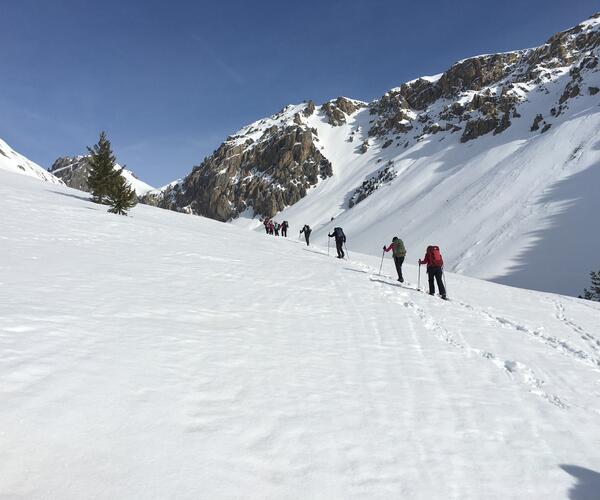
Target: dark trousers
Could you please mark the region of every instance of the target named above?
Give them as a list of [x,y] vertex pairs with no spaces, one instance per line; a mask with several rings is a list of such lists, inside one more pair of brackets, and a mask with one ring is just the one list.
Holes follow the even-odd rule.
[[405,257],[401,256],[394,256],[394,261],[398,275],[399,280],[403,283],[402,265],[404,261]]
[[305,233],[305,238],[307,246],[309,246],[309,240],[310,236],[309,233]]
[[338,258],[343,258],[345,255],[343,250],[343,246],[344,242],[342,239],[336,239],[336,248],[338,256]]
[[282,236],[287,237],[287,228],[282,228],[281,230]]
[[443,282],[443,272],[441,267],[428,267],[427,269],[429,285],[429,293],[433,295],[435,292],[434,281],[434,277],[437,284],[439,293],[442,297],[446,295],[446,291]]

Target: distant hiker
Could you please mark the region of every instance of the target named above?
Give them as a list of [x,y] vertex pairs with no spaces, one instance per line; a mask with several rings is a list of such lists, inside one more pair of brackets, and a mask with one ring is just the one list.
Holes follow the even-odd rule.
[[284,221],[281,225],[280,230],[281,228],[281,234],[283,237],[287,237],[287,230],[289,226],[288,221]]
[[272,235],[274,234],[274,223],[270,218],[269,223],[269,234]]
[[311,228],[306,224],[300,232],[300,234],[304,234],[307,246],[309,246],[310,233],[312,232]]
[[404,244],[402,240],[396,236],[394,236],[391,243],[388,247],[384,246],[383,249],[386,253],[393,249],[393,257],[396,268],[398,275],[398,281],[402,283],[404,282],[402,271],[402,265],[404,261],[406,254],[406,250]]
[[335,227],[332,234],[328,234],[328,238],[335,237],[336,248],[338,255],[337,257],[341,259],[345,256],[343,249],[343,247],[346,241],[346,237],[341,227]]
[[266,234],[269,234],[269,220],[270,219],[266,218],[263,220],[263,224],[265,228]]
[[274,232],[275,236],[279,236],[280,223],[276,222],[274,224]]
[[424,259],[419,260],[419,265],[427,264],[427,268],[429,287],[429,295],[435,295],[434,278],[435,278],[441,298],[446,299],[446,291],[443,282],[443,259],[438,246],[427,246],[426,253]]

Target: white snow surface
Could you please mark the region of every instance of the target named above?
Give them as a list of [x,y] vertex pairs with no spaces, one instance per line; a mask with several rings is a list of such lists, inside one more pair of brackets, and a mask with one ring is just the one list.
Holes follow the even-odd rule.
[[[138,205],[124,218],[88,201],[85,193],[0,171],[0,205],[3,215],[0,256],[0,497],[14,499],[234,499],[342,499],[389,498],[478,500],[594,498],[600,488],[600,304],[553,294],[523,290],[448,273],[449,302],[416,290],[417,267],[405,265],[406,287],[394,282],[391,260],[384,261],[383,277],[377,277],[380,259],[350,252],[349,262],[328,257],[326,247],[308,247],[294,239],[277,238],[210,220]],[[415,180],[405,187],[416,191]]]
[[42,167],[13,150],[7,143],[0,139],[0,169],[33,177],[55,184],[64,185],[62,181],[47,171]]

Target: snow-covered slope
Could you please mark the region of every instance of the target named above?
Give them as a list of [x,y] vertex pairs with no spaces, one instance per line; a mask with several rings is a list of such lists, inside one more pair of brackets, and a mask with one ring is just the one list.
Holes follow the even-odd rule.
[[63,182],[40,166],[13,150],[7,143],[0,139],[0,169],[34,177],[50,183],[63,185]]
[[[64,181],[67,186],[84,191],[89,191],[88,180],[90,171],[89,156],[80,155],[73,157],[63,157],[59,158],[55,161],[50,169],[52,173]],[[142,196],[155,189],[151,186],[137,178],[132,171],[125,168],[116,163],[115,169],[120,171],[122,175],[130,186],[134,189],[138,196]]]
[[[351,262],[327,258],[327,251],[289,239],[270,237],[214,221],[138,205],[128,218],[109,214],[76,191],[0,171],[0,195],[3,215],[0,254],[0,488],[3,498],[115,499],[312,498],[325,499],[386,498],[482,500],[541,499],[590,498],[600,490],[597,438],[600,434],[600,305],[563,296],[517,289],[452,274],[447,275],[450,303],[414,290],[418,269],[407,265],[408,287],[374,275],[379,258],[351,254]],[[383,274],[393,272],[387,260]]]
[[[428,244],[439,244],[443,250],[449,270],[518,286],[577,295],[587,283],[589,271],[599,267],[600,233],[591,228],[592,214],[600,213],[600,151],[597,134],[600,129],[600,109],[597,103],[582,99],[572,103],[572,116],[559,117],[545,134],[529,134],[530,120],[523,119],[499,136],[486,136],[466,145],[459,144],[459,136],[430,136],[411,149],[382,149],[376,145],[364,154],[357,153],[350,143],[342,149],[338,137],[368,122],[368,111],[358,112],[345,126],[332,129],[317,115],[313,125],[319,128],[325,155],[332,161],[334,176],[321,183],[302,200],[277,215],[277,220],[288,220],[299,228],[306,222],[317,229],[313,237],[323,245],[334,226],[343,226],[350,239],[348,244],[357,251],[374,254],[395,235],[402,237],[409,249],[409,260],[416,262]],[[388,168],[393,178],[349,210],[348,202],[365,180],[376,178]],[[518,112],[533,119],[542,105],[532,99]],[[552,100],[552,95],[540,94],[540,100]],[[600,73],[596,73],[594,83],[600,85]]]
[[[121,172],[125,179],[128,183],[135,191],[139,195],[143,195],[150,191],[154,190],[155,188],[136,177],[133,172],[127,169],[122,169]],[[118,166],[116,167],[120,169],[122,167]]]
[[[345,120],[332,126],[329,114],[320,106],[309,116],[298,114],[303,125],[316,131],[322,155],[331,162],[333,175],[309,190],[306,197],[276,215],[278,220],[287,220],[298,229],[306,222],[316,229],[314,240],[324,245],[333,226],[344,226],[351,249],[375,255],[395,234],[403,238],[409,250],[408,260],[415,263],[429,243],[441,245],[448,270],[517,286],[576,295],[588,284],[588,272],[599,267],[600,232],[592,228],[595,216],[600,210],[600,143],[597,136],[600,129],[600,74],[598,64],[600,46],[599,17],[594,17],[575,28],[556,35],[539,48],[462,60],[443,74],[413,81],[387,93],[380,99],[345,116]],[[259,223],[242,218],[235,222],[260,228]]]

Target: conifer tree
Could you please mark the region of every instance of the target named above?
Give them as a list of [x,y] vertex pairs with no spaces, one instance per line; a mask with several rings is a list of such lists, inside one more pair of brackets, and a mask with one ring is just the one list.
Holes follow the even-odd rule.
[[121,215],[127,215],[127,211],[134,207],[137,203],[137,196],[133,188],[129,186],[127,182],[121,173],[121,171],[117,171],[118,176],[112,184],[107,195],[107,200],[111,207],[108,211],[109,212]]
[[596,272],[590,272],[591,284],[590,289],[584,289],[583,298],[590,300],[596,301],[600,301],[600,271]]
[[112,187],[120,176],[120,174],[115,168],[116,159],[111,150],[111,144],[104,131],[101,131],[98,143],[88,149],[90,156],[89,162],[91,169],[88,182],[92,196],[92,200],[97,203],[107,203],[109,193]]

